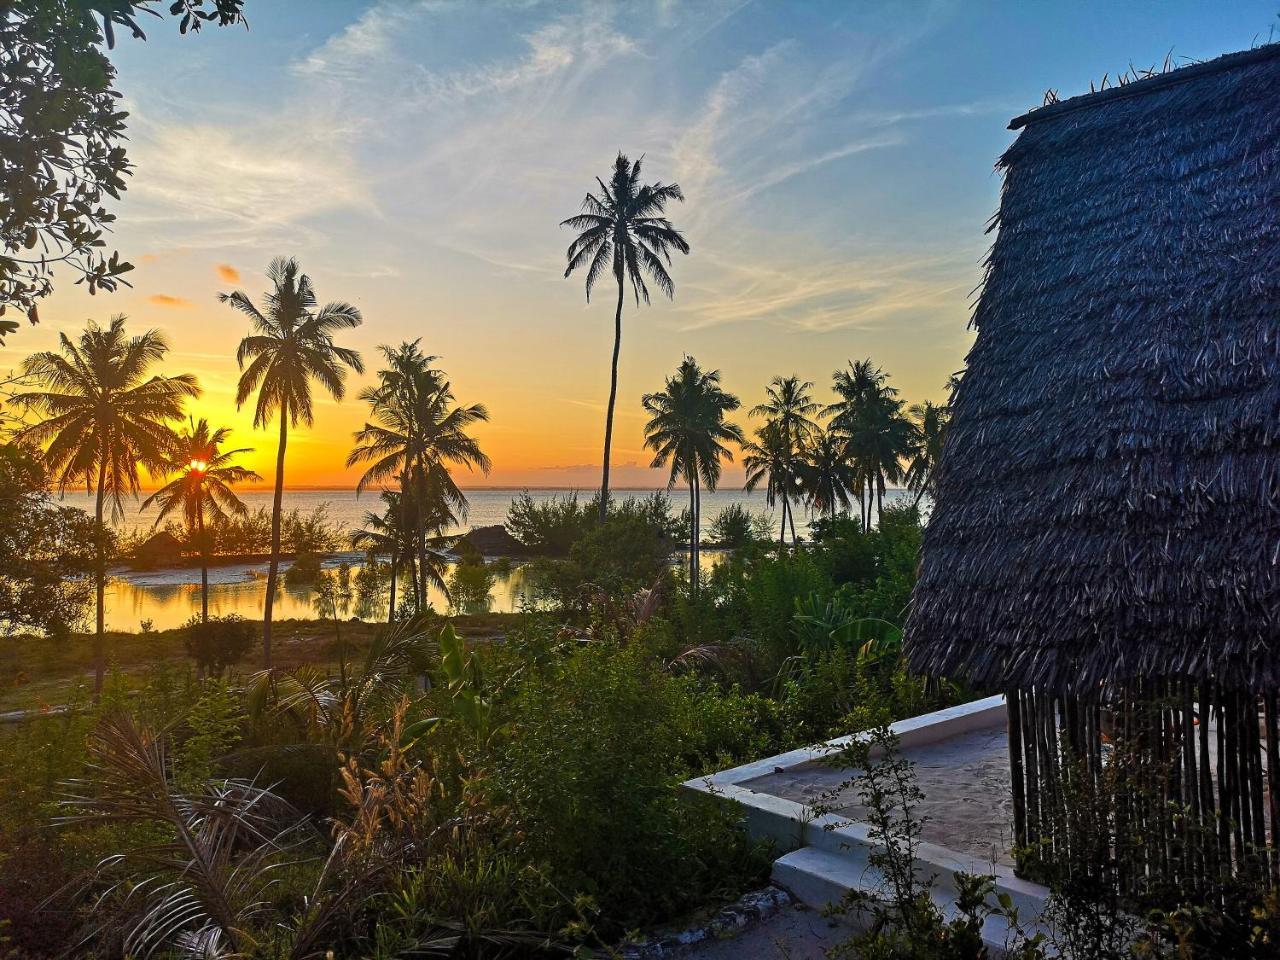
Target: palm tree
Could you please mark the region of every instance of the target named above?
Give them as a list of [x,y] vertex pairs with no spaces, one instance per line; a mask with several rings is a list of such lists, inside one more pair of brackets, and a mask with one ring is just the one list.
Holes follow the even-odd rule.
[[[812,400],[810,392],[814,386],[812,382],[802,381],[795,375],[788,377],[774,376],[766,390],[766,401],[752,408],[749,415],[763,417],[766,423],[775,425],[781,442],[787,444],[793,457],[800,457],[805,444],[819,427],[810,417],[819,410],[819,405]],[[796,536],[788,491],[779,491],[783,503],[784,519],[789,520],[794,541]]]
[[909,457],[904,476],[905,484],[915,495],[913,505],[918,505],[925,494],[933,492],[936,468],[941,458],[942,444],[948,419],[948,408],[927,401],[912,405],[909,412],[913,420]]
[[208,620],[208,544],[205,530],[206,518],[225,519],[230,515],[245,516],[248,510],[231,488],[233,484],[262,479],[258,473],[230,462],[238,455],[252,452],[252,447],[224,451],[220,448],[230,432],[226,427],[211,431],[207,419],[191,420],[188,429],[177,436],[158,472],[163,477],[175,477],[141,503],[144,510],[154,503],[160,507],[154,526],[158,525],[175,510],[181,510],[188,533],[197,539],[201,558],[201,621]]
[[790,439],[777,424],[767,423],[756,431],[756,440],[743,443],[744,465],[746,472],[745,490],[752,492],[764,481],[766,493],[766,503],[771,508],[781,499],[783,506],[780,528],[779,548],[784,547],[789,513],[789,497],[800,490],[802,465],[791,444]]
[[637,304],[650,302],[646,276],[669,298],[674,295],[674,284],[667,270],[673,249],[687,255],[691,248],[679,231],[662,215],[668,202],[685,199],[677,184],[640,184],[641,160],[632,161],[619,152],[608,184],[598,179],[600,196],[587,192],[580,213],[560,223],[578,232],[567,251],[566,279],[577,268],[587,266],[585,289],[588,302],[595,283],[606,267],[610,265],[618,288],[609,400],[607,408],[599,518],[603,524],[608,510],[610,456],[622,327],[622,313],[626,283],[629,279]]
[[643,395],[643,407],[652,416],[645,427],[646,447],[655,451],[652,467],[670,466],[669,490],[680,477],[687,483],[690,494],[690,589],[697,589],[699,575],[700,497],[702,485],[714,493],[721,474],[721,459],[733,460],[733,454],[724,444],[731,442],[742,444],[744,439],[741,429],[725,420],[725,415],[741,406],[738,398],[721,389],[719,370],[703,371],[692,357],[686,356],[674,376],[667,378],[664,391]]
[[808,497],[810,506],[824,516],[830,516],[838,509],[848,510],[850,503],[850,491],[859,490],[857,472],[848,460],[844,442],[830,430],[818,430],[804,448],[800,474],[803,488]]
[[345,302],[331,302],[319,308],[310,278],[300,272],[296,259],[277,258],[271,262],[267,275],[274,288],[264,296],[261,310],[241,290],[218,297],[250,318],[252,332],[241,341],[236,358],[242,371],[236,395],[237,409],[257,390],[254,427],[265,428],[273,416],[280,420],[271,529],[271,547],[263,625],[264,665],[271,667],[272,613],[278,573],[284,469],[289,427],[313,424],[312,379],[318,382],[336,401],[344,397],[347,368],[360,372],[364,371],[359,352],[336,345],[333,338],[337,332],[358,327],[363,320],[357,308]]
[[45,446],[44,460],[61,492],[83,481],[95,494],[96,594],[96,629],[94,645],[95,695],[100,694],[105,674],[104,606],[107,542],[103,507],[110,498],[113,519],[123,515],[123,497],[137,494],[140,468],[161,470],[174,434],[170,423],[180,418],[184,401],[200,394],[195,378],[188,373],[175,377],[147,376],[147,370],[168,352],[168,341],[154,329],[132,338],[125,333],[125,316],[116,315],[105,330],[92,321],[76,342],[60,334],[60,350],[35,353],[24,362],[22,371],[45,389],[17,394],[11,399],[44,418],[18,432],[17,440]]
[[374,556],[383,555],[390,557],[390,589],[388,623],[394,622],[395,618],[397,583],[401,558],[413,563],[410,543],[401,506],[401,494],[395,491],[386,490],[380,495],[385,507],[381,514],[371,511],[365,512],[362,528],[351,532],[350,538],[353,548],[366,551]]
[[837,370],[833,375],[833,388],[839,399],[825,408],[824,413],[832,418],[830,428],[842,438],[866,496],[859,495],[864,530],[869,530],[872,510],[879,516],[887,483],[901,481],[905,475],[900,461],[911,452],[913,427],[903,414],[903,401],[897,398],[897,390],[887,384],[888,376],[868,359],[849,363],[849,370]]
[[382,348],[391,367],[379,373],[379,384],[365,390],[361,397],[371,404],[371,420],[355,433],[356,445],[347,459],[348,467],[360,463],[370,464],[356,485],[358,494],[371,485],[395,480],[401,486],[402,508],[413,502],[417,519],[415,533],[418,546],[418,579],[414,587],[419,610],[426,602],[428,580],[443,588],[437,565],[432,564],[426,545],[428,531],[440,532],[455,522],[455,512],[464,516],[468,501],[449,473],[450,464],[489,473],[491,461],[468,431],[476,424],[488,421],[488,410],[481,404],[459,406],[444,373],[429,366],[431,359],[416,352],[417,342],[396,349]]

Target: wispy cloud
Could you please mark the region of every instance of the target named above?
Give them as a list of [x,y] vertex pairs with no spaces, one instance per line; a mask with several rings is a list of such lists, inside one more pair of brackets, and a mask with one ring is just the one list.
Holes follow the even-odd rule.
[[175,309],[189,309],[194,305],[191,301],[183,297],[164,294],[153,294],[147,297],[148,302],[154,305],[166,308]]
[[241,272],[229,264],[223,263],[216,266],[216,273],[219,278],[227,283],[239,283],[241,279]]

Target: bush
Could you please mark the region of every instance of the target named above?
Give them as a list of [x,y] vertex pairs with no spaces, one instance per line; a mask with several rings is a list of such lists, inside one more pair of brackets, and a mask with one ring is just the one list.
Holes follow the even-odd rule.
[[767,519],[753,514],[739,504],[732,504],[720,512],[713,520],[710,529],[711,541],[717,545],[730,548],[740,548],[758,540],[762,539],[762,519],[766,525]]
[[194,659],[198,667],[207,671],[212,677],[220,677],[230,667],[244,659],[253,648],[258,635],[257,624],[235,614],[224,616],[215,616],[202,623],[197,615],[184,624],[184,644],[188,654]]
[[[509,708],[509,725],[517,732],[498,759],[497,782],[523,828],[529,860],[542,865],[555,886],[569,895],[587,895],[598,905],[609,934],[673,915],[718,892],[736,890],[762,879],[766,862],[750,847],[726,808],[677,794],[678,783],[695,771],[689,762],[708,760],[714,751],[702,723],[713,713],[698,707],[691,681],[669,677],[641,649],[597,642],[571,652],[549,668],[528,672]],[[740,744],[749,745],[752,704],[718,727],[735,730]]]
[[459,563],[455,565],[449,579],[448,587],[451,606],[457,612],[476,612],[486,610],[490,599],[490,593],[496,579],[495,573],[482,562],[478,563]]
[[298,554],[284,573],[284,580],[287,585],[294,586],[314,583],[319,577],[321,573],[321,558],[318,554],[305,552]]
[[599,500],[584,505],[579,504],[577,492],[562,495],[554,494],[544,501],[536,501],[525,491],[512,499],[505,524],[509,533],[533,552],[547,556],[566,556],[573,544],[582,538],[595,521],[593,505]]

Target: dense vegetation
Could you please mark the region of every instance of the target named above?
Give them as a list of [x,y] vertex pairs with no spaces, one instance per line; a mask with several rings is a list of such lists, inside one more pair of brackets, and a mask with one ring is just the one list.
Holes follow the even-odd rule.
[[[888,510],[880,527],[865,534],[856,518],[828,522],[811,548],[794,551],[752,541],[711,572],[696,594],[671,568],[619,570],[616,590],[596,590],[579,610],[525,614],[500,644],[467,645],[438,617],[417,618],[384,627],[375,639],[333,648],[334,668],[298,667],[247,675],[233,666],[247,644],[240,622],[193,624],[189,645],[211,678],[162,660],[129,701],[111,674],[99,703],[65,715],[43,717],[0,734],[0,871],[9,944],[23,955],[43,956],[89,937],[82,949],[101,955],[211,941],[255,956],[394,955],[461,936],[470,952],[496,956],[556,943],[613,943],[631,930],[763,881],[769,852],[749,845],[726,808],[679,795],[679,781],[722,766],[921,709],[954,691],[927,693],[900,671],[891,640],[869,648],[852,622],[872,615],[899,623],[921,531],[914,509]],[[652,526],[659,500],[613,503],[610,522],[570,545],[569,556],[617,555],[617,544]],[[194,829],[216,795],[226,822],[214,833]],[[75,801],[61,801],[59,783],[78,779]]]

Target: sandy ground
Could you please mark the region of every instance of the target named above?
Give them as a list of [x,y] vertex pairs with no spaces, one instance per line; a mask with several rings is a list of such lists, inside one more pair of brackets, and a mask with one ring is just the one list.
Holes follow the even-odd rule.
[[704,941],[671,954],[672,960],[825,960],[825,950],[850,937],[852,930],[844,925],[825,918],[815,911],[801,905],[791,905],[768,918],[750,926],[732,938]]
[[[1012,866],[1012,806],[1006,732],[1002,727],[976,731],[933,744],[903,750],[903,756],[914,763],[917,782],[925,797],[917,814],[926,819],[921,836],[929,842],[983,859]],[[836,813],[855,821],[865,819],[865,809],[857,801],[857,788],[846,784],[857,772],[821,763],[812,763],[761,777],[743,784],[751,790],[811,805],[819,801]]]

